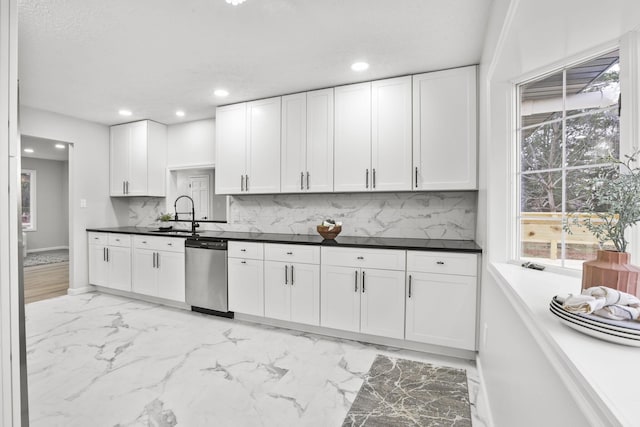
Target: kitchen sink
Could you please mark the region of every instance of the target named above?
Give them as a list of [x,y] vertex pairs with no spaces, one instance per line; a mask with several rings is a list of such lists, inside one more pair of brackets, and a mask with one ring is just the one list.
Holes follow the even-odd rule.
[[157,233],[170,234],[187,235],[191,235],[192,233],[191,231],[187,230],[175,230],[171,229],[167,230],[161,229],[156,229],[158,230],[153,230],[151,231]]

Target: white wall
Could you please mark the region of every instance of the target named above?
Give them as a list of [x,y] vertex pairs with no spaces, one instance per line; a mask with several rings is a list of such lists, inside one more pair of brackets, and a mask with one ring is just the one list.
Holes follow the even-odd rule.
[[22,169],[36,170],[36,230],[27,232],[28,251],[41,249],[61,247],[68,247],[68,191],[68,169],[66,161],[62,161],[22,157]]
[[215,162],[215,123],[214,119],[201,120],[168,126],[168,164],[169,168],[175,167],[188,166],[213,165]]
[[[506,261],[511,257],[509,247],[513,237],[509,224],[515,201],[511,193],[514,175],[511,169],[514,143],[513,123],[514,83],[554,66],[560,66],[569,58],[577,59],[582,53],[609,46],[627,32],[640,27],[640,3],[636,0],[603,1],[589,0],[494,0],[480,71],[480,92],[481,106],[479,220],[477,238],[484,248],[484,263],[482,276],[479,365],[487,391],[491,412],[496,426],[517,425],[585,425],[579,410],[567,391],[554,377],[554,369],[541,351],[532,344],[530,333],[506,300],[495,281],[487,272],[487,262]],[[550,418],[549,412],[560,417]],[[482,337],[487,330],[486,343]]]
[[[71,184],[70,199],[70,215],[72,222],[70,249],[70,292],[88,286],[88,253],[86,228],[116,226],[118,222],[114,208],[118,201],[113,202],[109,196],[109,130],[107,126],[82,120],[59,114],[27,107],[21,107],[21,134],[67,142],[73,144],[69,151]],[[80,199],[86,199],[87,208],[80,208]]]

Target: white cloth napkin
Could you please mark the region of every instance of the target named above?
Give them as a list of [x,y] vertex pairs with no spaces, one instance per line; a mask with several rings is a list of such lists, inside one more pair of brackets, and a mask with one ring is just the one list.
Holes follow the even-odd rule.
[[601,286],[584,289],[580,295],[570,295],[563,301],[563,308],[567,311],[577,313],[595,314],[607,318],[617,320],[638,320],[640,317],[640,300],[633,295],[610,288]]

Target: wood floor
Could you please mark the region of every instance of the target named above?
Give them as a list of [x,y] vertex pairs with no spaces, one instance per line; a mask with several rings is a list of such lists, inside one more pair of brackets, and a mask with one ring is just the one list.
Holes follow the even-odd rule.
[[29,267],[24,267],[24,295],[26,304],[67,294],[69,283],[69,262],[59,262],[61,263],[48,264]]

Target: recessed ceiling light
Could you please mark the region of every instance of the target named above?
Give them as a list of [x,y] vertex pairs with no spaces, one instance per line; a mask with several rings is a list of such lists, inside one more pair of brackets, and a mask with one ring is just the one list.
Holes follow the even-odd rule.
[[65,145],[63,144],[55,144],[55,148],[60,149],[65,149]]
[[226,3],[229,4],[236,6],[244,2],[246,0],[226,0]]
[[227,90],[223,89],[217,89],[214,91],[214,95],[218,97],[225,97],[229,95],[229,93]]
[[131,116],[132,114],[132,112],[130,110],[122,109],[118,111],[119,114],[123,116]]
[[356,62],[351,65],[351,70],[359,72],[367,70],[369,68],[369,64],[365,62]]
[[27,153],[32,153],[35,151],[31,148],[25,148],[23,151]]
[[180,110],[179,110],[175,112],[176,116],[180,117],[184,117],[185,116],[185,112]]

